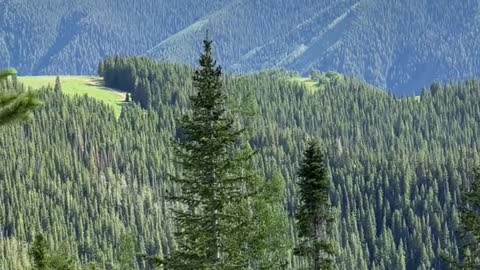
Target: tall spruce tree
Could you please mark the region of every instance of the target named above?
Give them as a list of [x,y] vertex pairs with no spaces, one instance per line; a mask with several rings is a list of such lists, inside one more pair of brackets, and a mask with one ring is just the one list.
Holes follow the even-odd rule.
[[32,259],[35,269],[40,270],[47,269],[48,263],[48,244],[46,240],[42,234],[37,234],[35,237],[34,241],[30,250],[30,255]]
[[257,217],[252,209],[255,204],[255,197],[259,192],[259,179],[251,168],[252,151],[246,144],[242,144],[243,130],[237,128],[235,117],[226,106],[226,97],[222,84],[222,71],[212,56],[212,41],[207,37],[204,41],[204,51],[199,60],[200,67],[193,76],[194,87],[197,91],[190,99],[192,111],[181,119],[179,124],[185,134],[175,145],[176,160],[181,168],[181,173],[172,177],[179,190],[169,198],[180,206],[173,211],[177,229],[176,235],[177,249],[169,255],[164,265],[168,269],[244,269],[253,264],[252,260],[259,258],[259,254],[266,251],[260,245],[266,241],[265,237],[257,238],[256,226],[262,217]]
[[61,82],[59,76],[57,76],[55,81],[54,90],[56,92],[60,92],[62,91],[62,87]]
[[[31,111],[40,105],[40,104],[36,97],[33,93],[29,92],[20,94],[15,94],[0,92],[0,126],[12,123],[13,122],[21,120],[28,120],[31,116]],[[9,70],[0,71],[0,85],[5,81],[6,81],[8,77],[17,75],[16,70],[12,69],[7,69]]]
[[249,227],[256,231],[252,236],[255,241],[254,247],[256,252],[251,252],[250,265],[251,269],[273,270],[290,269],[290,258],[292,246],[292,242],[290,238],[288,223],[288,215],[284,205],[286,187],[283,178],[279,172],[275,172],[271,180],[262,183],[257,196],[252,200],[253,221]]
[[119,269],[124,270],[129,270],[136,269],[136,260],[135,243],[135,239],[133,234],[126,234],[122,236],[120,244],[119,261]]
[[50,250],[48,257],[47,265],[48,265],[47,269],[52,270],[75,270],[80,268],[76,261],[72,253],[71,247],[65,242],[60,244],[59,248],[55,250]]
[[65,243],[61,245],[59,249],[55,250],[51,250],[45,237],[41,234],[37,234],[32,245],[30,249],[30,256],[33,263],[34,269],[39,270],[73,270],[78,268],[76,262],[74,258],[71,254],[69,246]]
[[334,254],[333,248],[329,240],[329,227],[333,220],[329,202],[330,179],[328,173],[325,157],[318,141],[314,139],[308,142],[307,148],[304,154],[304,159],[301,165],[298,174],[299,178],[299,203],[296,218],[299,243],[295,250],[295,255],[306,257],[309,263],[311,269],[317,270],[322,269],[332,269],[333,265],[332,258]]
[[460,261],[452,264],[454,269],[480,269],[480,167],[474,171],[474,179],[468,192],[465,192],[462,199],[463,201],[460,214],[460,232],[462,244],[461,249]]

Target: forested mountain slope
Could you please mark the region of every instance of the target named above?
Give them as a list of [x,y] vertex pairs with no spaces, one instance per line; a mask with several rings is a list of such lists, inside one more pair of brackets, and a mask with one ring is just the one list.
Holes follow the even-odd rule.
[[[300,82],[292,81],[287,73],[267,72],[248,76],[226,77],[226,86],[230,97],[256,116],[244,119],[244,123],[249,123],[253,137],[249,144],[259,152],[254,160],[258,170],[267,177],[280,173],[288,189],[285,204],[292,218],[294,214],[296,174],[306,138],[310,136],[319,137],[326,146],[334,187],[331,192],[331,201],[337,212],[334,238],[337,251],[336,265],[341,269],[446,269],[439,256],[444,252],[456,255],[459,244],[456,232],[460,188],[467,183],[478,156],[480,128],[480,82],[476,81],[434,86],[418,98],[397,99],[356,80],[339,76],[328,79],[316,77],[324,83],[317,91],[311,91]],[[116,119],[112,109],[88,97],[68,97],[50,89],[43,92],[44,108],[36,112],[33,122],[20,126],[4,128],[0,133],[0,160],[5,163],[0,167],[0,256],[7,259],[1,261],[0,268],[23,269],[28,265],[26,244],[41,230],[54,246],[66,242],[82,261],[94,260],[105,266],[115,264],[119,250],[119,240],[124,233],[133,233],[136,237],[136,252],[150,254],[166,254],[173,245],[171,220],[167,213],[169,206],[165,199],[165,192],[172,188],[167,175],[176,171],[172,160],[171,137],[180,135],[174,121],[185,108],[187,95],[192,92],[191,69],[178,65],[157,64],[145,59],[112,58],[105,61],[102,66],[107,85],[128,90],[141,105],[125,104],[120,118]],[[299,261],[292,258],[290,267],[298,266]],[[139,258],[139,266],[149,269]]]
[[98,62],[103,56],[113,54],[143,54],[151,47],[193,23],[204,16],[227,4],[229,1],[211,0],[198,2],[194,0],[170,1],[144,0],[137,1],[125,0],[109,0],[105,1],[87,0],[76,1],[72,0],[51,0],[41,1],[8,0],[0,2],[0,66],[9,66],[17,68],[21,74],[63,74],[78,75],[87,73],[94,74]]
[[469,78],[480,74],[480,34],[480,3],[475,0],[456,1],[450,0],[319,0],[251,0],[161,1],[147,0],[67,1],[47,0],[40,1],[14,0],[5,0],[0,6],[0,67],[9,66],[18,68],[22,74],[95,74],[97,61],[104,56],[113,54],[146,55],[173,62],[193,63],[198,53],[198,45],[208,28],[216,41],[217,55],[228,71],[247,72],[273,68],[287,68],[306,73],[313,69],[330,70],[354,76],[382,88],[391,90],[400,95],[411,94],[437,80],[446,81]]

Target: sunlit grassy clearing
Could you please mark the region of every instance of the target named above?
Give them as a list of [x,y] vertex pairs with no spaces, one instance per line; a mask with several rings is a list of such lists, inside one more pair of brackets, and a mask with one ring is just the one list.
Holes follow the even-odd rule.
[[[99,77],[87,76],[60,76],[61,83],[63,92],[68,95],[86,95],[104,102],[108,105],[112,107],[117,117],[120,115],[121,107],[124,102],[126,93],[103,86],[103,79]],[[55,84],[56,76],[26,76],[24,77],[18,77],[19,81],[29,88],[37,89],[49,85],[53,87]]]
[[289,81],[301,83],[305,86],[309,93],[313,93],[317,91],[319,86],[318,83],[310,78],[302,77],[292,77],[294,78],[289,78]]

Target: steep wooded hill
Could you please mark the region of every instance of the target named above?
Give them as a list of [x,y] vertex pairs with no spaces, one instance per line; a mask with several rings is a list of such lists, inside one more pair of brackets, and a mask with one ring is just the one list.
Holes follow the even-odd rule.
[[19,69],[21,74],[95,74],[97,61],[107,54],[147,55],[171,62],[194,63],[198,54],[198,46],[208,28],[216,43],[217,55],[226,70],[237,72],[249,72],[274,68],[284,68],[296,70],[306,74],[313,69],[324,71],[335,71],[362,79],[369,83],[400,95],[419,93],[420,89],[436,81],[447,81],[471,78],[480,74],[480,2],[473,0],[458,1],[446,0],[385,0],[247,0],[165,1],[143,0],[71,1],[46,0],[41,1],[5,0],[0,5],[0,67],[10,66]]

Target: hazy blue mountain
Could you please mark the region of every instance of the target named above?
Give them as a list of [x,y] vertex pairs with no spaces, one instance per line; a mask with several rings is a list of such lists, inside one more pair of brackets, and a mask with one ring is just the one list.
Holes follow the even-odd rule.
[[452,0],[281,0],[187,0],[175,1],[135,0],[77,1],[44,0],[35,2],[24,0],[7,0],[0,4],[0,60],[0,67],[13,66],[27,74],[46,74],[61,73],[76,74],[95,73],[98,60],[107,55],[115,54],[146,55],[170,62],[194,63],[201,40],[208,28],[215,39],[218,57],[225,68],[233,72],[247,72],[275,68],[287,68],[307,74],[313,69],[339,72],[354,76],[401,95],[416,93],[433,82],[470,78],[480,74],[480,34],[480,3],[475,0],[456,1]]

